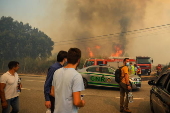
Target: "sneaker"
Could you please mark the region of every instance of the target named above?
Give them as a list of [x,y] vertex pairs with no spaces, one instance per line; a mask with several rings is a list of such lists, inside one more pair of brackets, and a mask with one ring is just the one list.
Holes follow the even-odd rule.
[[130,111],[127,107],[125,110],[124,108],[124,112],[129,113],[131,113],[131,109]]

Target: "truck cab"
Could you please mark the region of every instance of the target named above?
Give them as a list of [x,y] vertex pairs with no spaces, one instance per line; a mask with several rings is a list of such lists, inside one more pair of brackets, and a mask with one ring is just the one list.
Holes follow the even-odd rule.
[[142,75],[146,74],[150,75],[151,71],[151,67],[153,66],[151,66],[153,62],[153,58],[152,60],[151,57],[139,56],[136,57],[136,62],[137,66],[140,66],[142,74]]

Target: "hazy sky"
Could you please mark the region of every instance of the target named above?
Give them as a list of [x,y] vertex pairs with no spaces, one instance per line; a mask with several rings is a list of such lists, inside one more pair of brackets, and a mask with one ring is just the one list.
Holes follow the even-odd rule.
[[[78,47],[80,44],[75,43],[67,44],[73,41],[68,41],[69,40],[78,41],[77,38],[89,38],[89,37],[113,34],[122,32],[123,30],[128,31],[132,31],[125,37],[127,38],[125,51],[132,57],[137,56],[150,56],[154,59],[154,64],[162,63],[163,64],[170,62],[170,54],[169,50],[170,46],[169,42],[170,30],[170,22],[170,1],[168,0],[110,0],[100,0],[96,1],[92,0],[47,0],[0,0],[0,16],[9,16],[13,18],[18,21],[22,21],[24,23],[29,23],[33,27],[35,27],[46,33],[55,42],[66,41],[59,44],[66,44],[57,46],[55,43],[53,54],[54,53],[62,49],[66,50],[71,47]],[[107,52],[108,41],[100,41],[96,42],[97,38],[92,38],[93,40],[82,44],[85,48],[89,47],[93,48],[93,46],[103,44],[102,46]],[[111,36],[109,41],[117,41],[116,36]],[[120,20],[122,20],[124,24],[126,24],[125,28],[122,28]]]

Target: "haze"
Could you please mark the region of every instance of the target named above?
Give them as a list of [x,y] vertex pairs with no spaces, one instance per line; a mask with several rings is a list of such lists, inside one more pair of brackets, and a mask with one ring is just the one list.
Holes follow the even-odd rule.
[[[32,27],[36,27],[48,35],[55,43],[54,47],[53,54],[57,53],[60,50],[67,50],[71,47],[79,47],[83,52],[84,57],[88,58],[89,51],[88,47],[97,56],[109,56],[115,52],[113,48],[114,45],[121,45],[121,49],[123,50],[123,54],[127,54],[131,57],[140,56],[150,56],[153,58],[155,66],[159,63],[166,64],[170,62],[170,55],[168,51],[170,47],[169,43],[170,29],[170,9],[170,1],[168,0],[126,0],[83,0],[85,1],[79,0],[37,0],[0,0],[0,16],[9,16],[13,18],[18,21],[22,21],[24,23],[29,23]],[[97,46],[99,48],[94,48]]]

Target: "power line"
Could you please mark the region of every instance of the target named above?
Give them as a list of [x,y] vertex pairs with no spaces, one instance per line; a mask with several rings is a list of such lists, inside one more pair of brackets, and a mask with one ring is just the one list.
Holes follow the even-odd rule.
[[[127,35],[138,34],[140,33],[149,31],[150,32],[154,30],[154,31],[157,30],[170,27],[170,24],[166,24],[164,25],[163,25],[152,27],[140,29],[133,30],[125,32],[115,33],[113,34],[103,35],[92,37],[82,38],[70,40],[55,42],[53,42],[57,45],[65,45],[74,43],[78,42],[79,43],[83,43],[89,41],[93,41],[95,40],[95,42],[102,39],[110,39],[112,36],[117,37],[121,35],[119,34],[123,35]],[[95,37],[96,38],[98,39],[96,41]],[[140,37],[142,36],[137,36]]]

